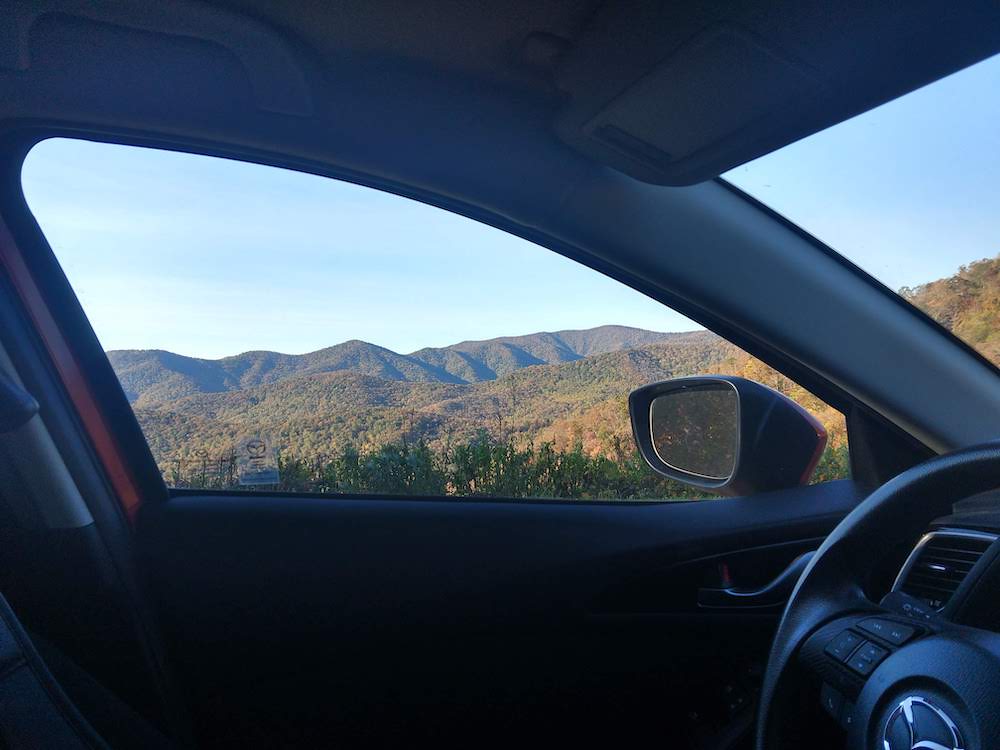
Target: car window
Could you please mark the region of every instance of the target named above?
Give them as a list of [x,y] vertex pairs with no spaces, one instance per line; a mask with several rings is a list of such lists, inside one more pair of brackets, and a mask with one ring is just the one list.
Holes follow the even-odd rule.
[[729,172],[724,177],[834,248],[946,327],[995,364],[1000,364],[1000,143],[1000,56],[996,56]]
[[764,364],[675,312],[612,279],[506,232],[406,198],[319,176],[211,157],[69,139],[50,139],[32,149],[21,172],[25,196],[102,342],[167,484],[179,488],[275,489],[302,492],[603,499],[691,498],[699,492],[654,474],[637,454],[627,414],[627,394],[639,385],[683,375],[722,373],[749,377],[790,395],[822,421],[831,437],[813,482],[846,476],[848,459],[843,415]]

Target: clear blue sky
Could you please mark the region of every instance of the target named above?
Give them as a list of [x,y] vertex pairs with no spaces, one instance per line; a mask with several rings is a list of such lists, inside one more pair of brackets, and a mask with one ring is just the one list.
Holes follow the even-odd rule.
[[1000,59],[999,55],[734,170],[724,176],[834,248],[895,290],[951,275],[964,263],[1000,254]]
[[[544,249],[472,221],[407,200],[323,178],[218,159],[84,142],[53,140],[42,143],[29,154],[22,176],[26,195],[106,349],[160,348],[194,356],[217,357],[258,348],[299,354],[356,337],[403,352],[465,340],[616,323],[660,330],[691,330],[696,325],[634,291]],[[728,173],[729,179],[830,244],[895,289],[953,273],[963,263],[1000,253],[1000,56]]]
[[159,348],[194,356],[215,358],[258,348],[300,354],[352,339],[361,339],[405,353],[427,346],[443,346],[466,340],[616,323],[660,330],[691,330],[695,324],[635,291],[563,257],[501,231],[427,205],[326,178],[226,160],[85,142],[53,140],[39,144],[29,155],[22,173],[27,201],[46,234],[105,348]]

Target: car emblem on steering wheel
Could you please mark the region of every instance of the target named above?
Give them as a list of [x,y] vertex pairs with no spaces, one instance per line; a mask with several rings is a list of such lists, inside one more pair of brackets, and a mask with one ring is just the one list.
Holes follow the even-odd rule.
[[926,699],[918,696],[908,696],[899,703],[887,720],[883,735],[883,750],[962,750],[962,741],[957,725],[943,710]]

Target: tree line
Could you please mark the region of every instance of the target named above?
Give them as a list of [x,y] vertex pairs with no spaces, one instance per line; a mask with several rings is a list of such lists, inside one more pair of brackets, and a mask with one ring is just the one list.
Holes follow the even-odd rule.
[[[359,494],[426,496],[624,500],[692,499],[706,496],[704,492],[656,474],[643,461],[630,441],[616,439],[611,451],[591,455],[579,441],[563,450],[548,442],[536,444],[500,438],[482,429],[473,439],[435,448],[422,440],[390,442],[365,450],[348,443],[332,455],[307,458],[278,455],[279,484],[264,488],[240,487],[234,452],[210,458],[207,454],[163,467],[165,478],[171,486],[196,489],[248,489],[354,495]],[[813,483],[849,476],[846,444],[828,446],[813,477]]]

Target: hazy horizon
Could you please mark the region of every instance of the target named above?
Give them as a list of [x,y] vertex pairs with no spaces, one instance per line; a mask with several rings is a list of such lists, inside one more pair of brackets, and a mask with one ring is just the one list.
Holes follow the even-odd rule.
[[691,333],[708,332],[703,326],[688,330],[674,331],[662,331],[614,323],[606,323],[585,328],[566,328],[555,330],[534,331],[527,333],[501,334],[480,339],[467,339],[440,346],[423,346],[407,351],[398,351],[377,342],[354,338],[347,339],[303,352],[294,352],[265,349],[250,349],[217,357],[202,357],[160,347],[138,348],[134,347],[109,349],[104,350],[106,354],[121,352],[142,352],[161,351],[194,359],[214,361],[236,357],[257,352],[290,356],[303,356],[339,346],[355,341],[384,349],[406,357],[427,349],[445,349],[468,344],[482,343],[496,340],[524,338],[545,335],[555,335],[574,332],[588,332],[603,328],[627,328],[648,333],[671,335],[681,335]]

